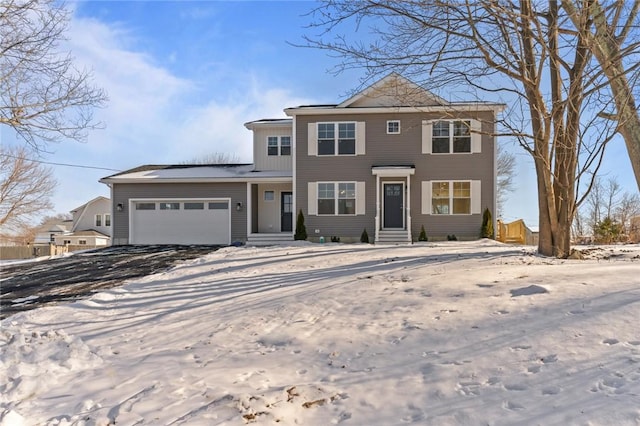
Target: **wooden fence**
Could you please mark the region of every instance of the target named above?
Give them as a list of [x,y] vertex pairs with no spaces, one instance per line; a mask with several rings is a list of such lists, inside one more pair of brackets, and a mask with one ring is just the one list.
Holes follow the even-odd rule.
[[523,220],[520,219],[510,223],[504,223],[498,219],[497,224],[497,231],[496,240],[505,243],[510,244],[537,245],[537,236],[528,228]]
[[39,244],[37,245],[15,246],[0,246],[0,260],[13,260],[28,259],[46,256],[55,256],[75,251],[92,249],[98,246],[82,245],[71,245]]

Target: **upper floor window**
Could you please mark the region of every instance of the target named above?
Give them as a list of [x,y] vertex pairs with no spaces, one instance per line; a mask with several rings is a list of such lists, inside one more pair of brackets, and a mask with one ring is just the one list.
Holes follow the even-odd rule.
[[473,119],[463,119],[461,120],[422,120],[422,145],[421,150],[423,154],[458,154],[481,153],[483,150],[483,144],[487,144],[490,153],[495,142],[494,137],[488,130],[488,128],[483,130],[483,122]]
[[96,214],[95,217],[95,226],[98,227],[102,226],[102,215],[98,214]]
[[400,120],[389,120],[391,121],[387,121],[387,134],[400,134]]
[[347,122],[345,123],[318,123],[317,134],[318,147],[317,151],[318,155],[356,155],[356,122]]
[[111,226],[111,216],[110,214],[106,214],[104,216],[105,220],[104,220],[106,228],[107,227]]
[[471,153],[471,124],[470,120],[458,120],[456,121],[437,121],[433,123],[432,130],[432,153]]
[[278,154],[278,137],[276,136],[269,136],[267,139],[267,154],[270,156],[277,156]]
[[267,139],[267,156],[277,156],[279,155],[284,156],[291,156],[291,136],[268,136]]

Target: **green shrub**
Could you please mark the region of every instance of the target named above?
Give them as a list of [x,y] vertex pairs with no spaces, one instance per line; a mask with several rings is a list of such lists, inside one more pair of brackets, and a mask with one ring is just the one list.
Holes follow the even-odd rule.
[[369,237],[365,227],[362,233],[360,238],[360,242],[363,243],[369,243]]
[[483,214],[483,218],[481,230],[481,238],[487,238],[494,239],[494,233],[492,216],[490,210],[486,207]]
[[300,210],[297,217],[296,226],[294,237],[295,240],[305,240],[307,239],[307,235],[306,228],[304,222],[304,217],[302,211],[303,210]]
[[420,233],[418,237],[418,241],[428,241],[428,236],[427,238],[426,232],[423,224],[421,227]]
[[457,236],[456,238],[455,234],[450,234],[452,235],[447,235],[447,240],[450,241],[457,241]]

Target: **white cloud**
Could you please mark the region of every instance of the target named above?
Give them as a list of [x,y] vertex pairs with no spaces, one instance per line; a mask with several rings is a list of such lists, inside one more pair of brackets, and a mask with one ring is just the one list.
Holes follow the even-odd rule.
[[[220,152],[235,154],[243,161],[252,161],[251,132],[242,126],[245,122],[263,118],[284,117],[283,108],[307,102],[294,96],[286,89],[271,88],[248,69],[224,77],[225,82],[234,81],[233,88],[229,89],[228,84],[212,81],[200,83],[176,75],[168,68],[158,63],[158,59],[136,49],[135,35],[120,25],[108,25],[95,19],[75,17],[70,26],[69,43],[78,66],[92,69],[96,84],[107,91],[109,98],[108,107],[96,111],[96,118],[107,124],[105,130],[92,131],[86,144],[66,142],[54,147],[56,152],[51,161],[124,169],[151,163],[180,163],[202,155]],[[88,173],[85,169],[56,168],[56,175],[60,183],[54,202],[58,211],[67,211],[88,200],[105,193],[107,187],[97,182],[98,178],[108,175],[110,171]]]

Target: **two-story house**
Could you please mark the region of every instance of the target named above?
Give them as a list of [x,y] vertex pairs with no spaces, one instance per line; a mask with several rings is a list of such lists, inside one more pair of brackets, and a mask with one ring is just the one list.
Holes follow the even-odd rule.
[[364,229],[377,242],[409,242],[416,239],[423,225],[430,239],[444,239],[449,234],[461,239],[478,239],[484,208],[495,212],[496,164],[495,122],[497,114],[505,108],[503,104],[472,102],[447,102],[397,74],[393,73],[340,104],[303,106],[284,109],[288,119],[259,120],[246,123],[245,127],[253,132],[254,163],[237,165],[144,166],[101,179],[111,187],[113,206],[113,244],[177,243],[182,244],[229,244],[236,241],[253,243],[292,239],[297,211],[302,211],[310,241],[338,237],[344,242],[358,241]]

